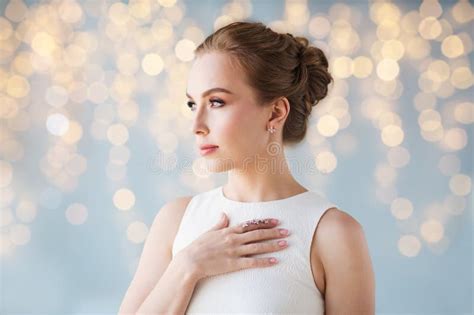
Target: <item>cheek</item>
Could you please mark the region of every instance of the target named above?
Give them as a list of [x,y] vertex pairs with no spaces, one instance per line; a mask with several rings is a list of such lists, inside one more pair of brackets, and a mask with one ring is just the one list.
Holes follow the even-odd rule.
[[241,153],[252,154],[259,150],[260,147],[264,145],[265,137],[264,129],[265,125],[260,112],[256,110],[255,111],[241,109],[233,111],[229,111],[219,122],[218,127],[220,135],[219,138],[225,137],[226,144],[228,145],[229,150],[233,151],[232,153],[237,154]]
[[215,135],[215,137],[221,141],[225,141],[226,142],[230,141],[237,136],[241,128],[240,124],[242,123],[238,116],[234,112],[228,111],[224,113],[216,113],[212,120],[213,122],[211,126],[211,130]]

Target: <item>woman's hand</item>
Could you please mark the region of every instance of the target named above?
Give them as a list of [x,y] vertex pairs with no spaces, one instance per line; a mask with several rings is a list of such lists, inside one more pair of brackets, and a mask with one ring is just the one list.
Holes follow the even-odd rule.
[[247,221],[240,225],[228,227],[229,220],[227,216],[224,212],[219,222],[208,231],[204,233],[185,248],[178,253],[183,258],[193,267],[197,277],[201,279],[206,277],[239,270],[243,269],[259,267],[266,267],[274,265],[277,261],[271,263],[270,258],[255,258],[247,257],[252,255],[277,251],[284,249],[287,245],[280,246],[277,241],[258,243],[259,241],[282,238],[288,236],[279,232],[283,229],[274,228],[280,223],[273,223],[272,219]]

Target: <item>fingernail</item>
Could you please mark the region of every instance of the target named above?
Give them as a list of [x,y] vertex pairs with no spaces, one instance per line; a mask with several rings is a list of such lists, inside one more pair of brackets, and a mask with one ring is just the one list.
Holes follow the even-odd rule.
[[275,219],[272,219],[271,222],[273,224],[278,224],[279,220]]
[[288,230],[284,229],[281,229],[280,232],[281,235],[288,235]]
[[287,242],[283,240],[281,241],[280,242],[279,240],[278,245],[283,246],[287,245]]

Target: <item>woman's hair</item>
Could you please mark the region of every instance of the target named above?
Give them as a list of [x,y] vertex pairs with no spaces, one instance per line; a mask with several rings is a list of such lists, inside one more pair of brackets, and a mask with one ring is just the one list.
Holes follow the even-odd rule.
[[267,104],[283,96],[289,100],[290,110],[283,129],[283,142],[289,144],[297,143],[303,139],[306,133],[308,117],[313,107],[328,94],[328,86],[333,79],[328,70],[328,62],[322,50],[316,47],[308,45],[308,40],[304,37],[294,37],[289,33],[278,33],[259,22],[234,22],[219,29],[205,39],[195,50],[196,56],[208,52],[220,52],[229,53],[246,74],[248,84],[255,90],[258,103]]

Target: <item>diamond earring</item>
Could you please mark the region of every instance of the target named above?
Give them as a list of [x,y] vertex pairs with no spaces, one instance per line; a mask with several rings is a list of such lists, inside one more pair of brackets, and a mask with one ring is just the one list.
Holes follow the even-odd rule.
[[268,131],[273,134],[276,130],[275,127],[272,126],[268,128]]

